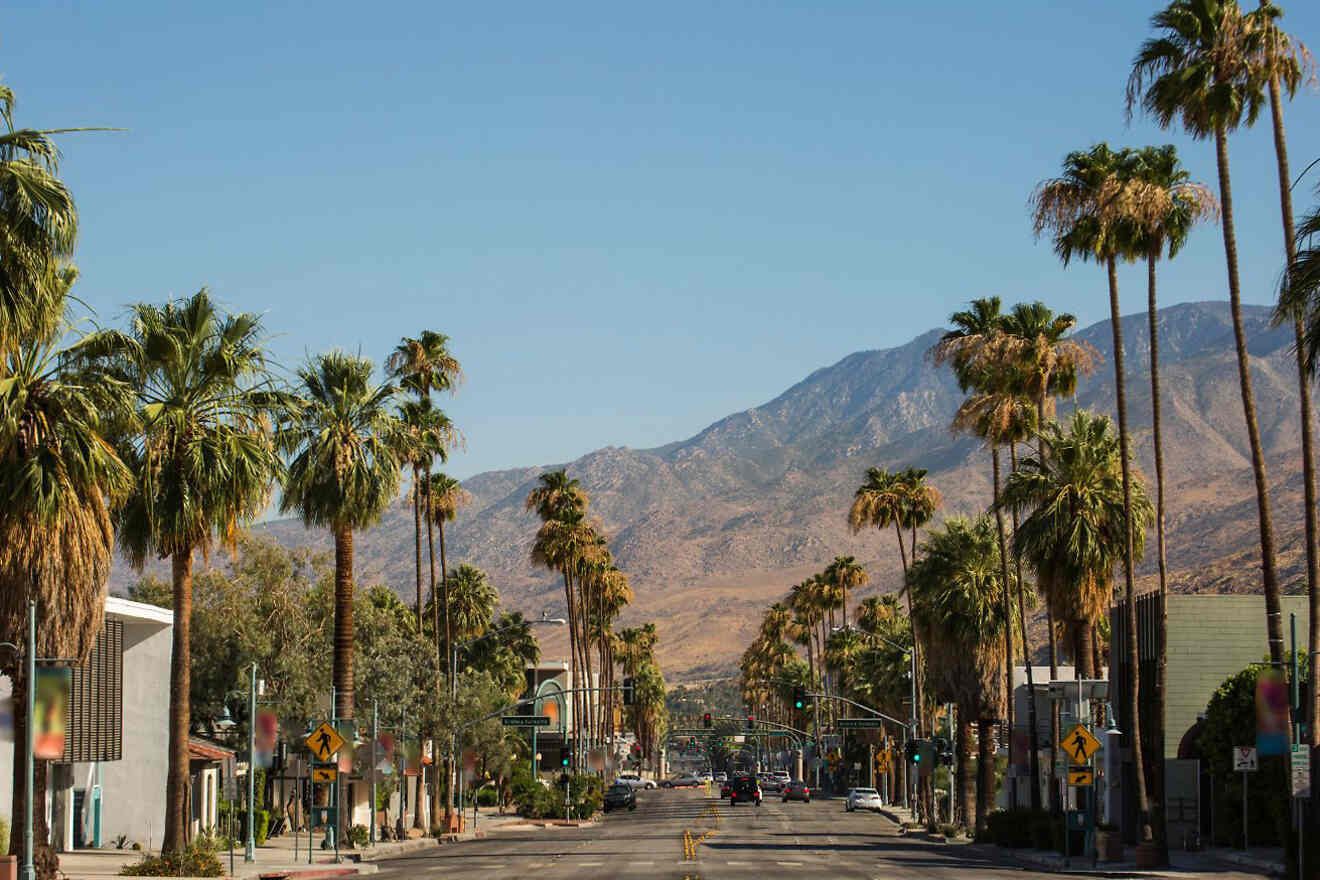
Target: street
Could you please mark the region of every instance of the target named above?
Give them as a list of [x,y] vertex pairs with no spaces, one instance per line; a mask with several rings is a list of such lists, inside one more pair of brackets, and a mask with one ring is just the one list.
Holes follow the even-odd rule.
[[[992,862],[956,845],[942,845],[899,835],[897,827],[881,815],[845,812],[840,799],[783,803],[776,797],[767,798],[760,807],[741,805],[731,809],[727,803],[697,790],[640,792],[637,811],[608,814],[601,823],[589,827],[496,832],[487,838],[450,845],[423,854],[379,862],[381,877],[470,876],[482,869],[513,877],[743,878],[800,875],[840,878],[1044,877],[1050,875]],[[715,831],[695,846],[695,860],[684,859],[684,830],[695,836]],[[1254,875],[1225,873],[1216,877],[1245,878]]]

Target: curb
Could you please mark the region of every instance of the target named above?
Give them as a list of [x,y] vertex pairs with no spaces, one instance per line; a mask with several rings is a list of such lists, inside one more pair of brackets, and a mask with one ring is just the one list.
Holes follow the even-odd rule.
[[406,841],[393,842],[364,849],[358,854],[356,860],[360,863],[368,863],[439,847],[440,843],[436,838],[425,837]]

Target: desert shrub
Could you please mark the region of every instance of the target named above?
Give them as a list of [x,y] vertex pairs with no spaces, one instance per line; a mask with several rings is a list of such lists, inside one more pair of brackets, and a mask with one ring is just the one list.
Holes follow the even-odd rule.
[[147,855],[139,862],[124,866],[120,871],[120,875],[126,876],[191,877],[221,877],[225,875],[225,870],[214,849],[214,842],[206,837],[193,842],[181,852],[164,854],[157,856]]
[[355,824],[349,830],[348,839],[355,848],[359,848],[366,845],[369,841],[370,834],[367,826],[362,824]]

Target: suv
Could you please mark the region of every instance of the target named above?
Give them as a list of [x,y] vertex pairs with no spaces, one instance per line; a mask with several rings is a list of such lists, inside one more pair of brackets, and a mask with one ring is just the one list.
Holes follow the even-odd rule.
[[740,802],[752,802],[759,807],[762,800],[762,792],[757,780],[754,776],[739,776],[730,781],[730,808]]
[[883,805],[880,795],[874,788],[854,788],[849,790],[845,804],[845,810],[849,812],[860,809],[878,812]]
[[623,809],[636,810],[636,794],[634,788],[626,783],[615,783],[605,792],[603,800],[603,811],[608,812],[614,809]]

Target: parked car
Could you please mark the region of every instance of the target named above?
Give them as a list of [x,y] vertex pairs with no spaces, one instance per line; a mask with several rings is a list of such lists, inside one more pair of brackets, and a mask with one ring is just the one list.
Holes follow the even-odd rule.
[[782,788],[782,784],[778,777],[770,773],[758,774],[758,780],[763,791],[768,792],[779,792]]
[[644,789],[651,790],[655,789],[657,785],[654,780],[641,778],[639,774],[633,773],[620,773],[614,782],[626,784],[635,789]]
[[665,788],[698,787],[704,784],[703,780],[699,777],[692,774],[681,774],[669,779],[664,780],[660,783],[660,787]]
[[845,810],[849,812],[861,809],[878,812],[883,805],[881,798],[875,788],[854,788],[849,790],[845,804]]
[[748,775],[734,778],[730,784],[730,807],[734,806],[740,802],[751,802],[759,807],[762,800],[762,791],[756,777]]
[[790,800],[799,800],[808,803],[811,801],[811,790],[805,781],[799,780],[793,780],[782,788],[782,801],[786,802]]
[[603,800],[603,810],[608,812],[614,809],[623,809],[636,810],[636,793],[633,786],[623,783],[615,783],[605,792]]

